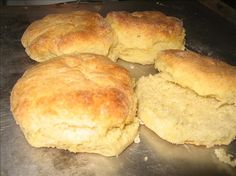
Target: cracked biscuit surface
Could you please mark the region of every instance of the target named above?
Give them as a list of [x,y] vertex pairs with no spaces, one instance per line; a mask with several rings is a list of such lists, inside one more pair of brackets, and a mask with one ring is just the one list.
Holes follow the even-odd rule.
[[236,105],[235,101],[236,85],[236,67],[227,64],[215,59],[203,56],[193,52],[176,50],[166,50],[161,53],[155,63],[155,67],[161,72],[157,74],[143,77],[138,81],[136,91],[138,99],[138,116],[148,128],[152,130],[162,138],[172,143],[179,144],[188,144],[203,145],[209,147],[216,145],[227,145],[236,138]]

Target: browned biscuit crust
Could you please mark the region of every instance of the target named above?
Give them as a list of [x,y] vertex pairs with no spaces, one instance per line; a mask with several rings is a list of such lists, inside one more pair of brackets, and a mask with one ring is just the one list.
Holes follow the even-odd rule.
[[133,82],[127,70],[113,63],[105,57],[96,55],[86,54],[74,56],[62,56],[39,64],[26,71],[22,78],[18,80],[12,91],[11,98],[11,110],[18,125],[19,124],[24,133],[26,138],[31,145],[37,147],[55,147],[69,150],[73,152],[86,152],[99,153],[103,155],[110,156],[118,155],[121,152],[133,141],[137,134],[138,127],[138,123],[135,117],[136,109],[136,98],[133,91]]
[[226,103],[236,103],[236,67],[223,62],[222,61],[205,56],[190,51],[170,50],[166,50],[161,53],[156,60],[155,67],[160,71],[168,74],[171,78],[173,82],[175,82],[184,87],[187,87],[193,90],[200,95],[213,97]]
[[111,49],[109,55],[115,61],[118,57],[127,61],[131,62],[135,62],[143,64],[149,64],[153,63],[157,53],[165,49],[184,49],[184,43],[185,31],[183,27],[182,22],[178,19],[174,17],[167,16],[161,12],[155,11],[148,11],[128,13],[129,12],[120,11],[122,12],[111,12],[107,14],[106,20],[110,23],[113,30],[116,36],[116,42]]
[[63,14],[50,14],[43,18],[32,23],[26,30],[23,35],[21,40],[23,45],[26,49],[27,54],[33,59],[39,62],[47,60],[51,58],[65,54],[92,53],[96,54],[107,55],[110,47],[113,42],[113,35],[110,27],[103,18],[102,16],[97,13],[93,12],[85,11],[77,11]]

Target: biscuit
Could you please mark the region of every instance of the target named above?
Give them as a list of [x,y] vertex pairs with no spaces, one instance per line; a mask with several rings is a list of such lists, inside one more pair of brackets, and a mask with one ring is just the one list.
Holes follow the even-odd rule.
[[161,73],[141,78],[137,84],[136,92],[138,99],[138,117],[142,120],[144,124],[162,138],[172,143],[179,144],[188,144],[203,145],[207,147],[211,147],[215,145],[226,145],[235,139],[236,133],[236,106],[233,92],[236,90],[236,73],[236,68],[220,61],[191,52],[174,50],[169,50],[161,53],[156,61],[155,65]]
[[220,101],[227,103],[236,103],[236,66],[232,66],[219,60],[198,54],[190,51],[170,50],[165,51],[161,52],[155,62],[155,67],[161,72],[167,73],[171,77],[172,81],[184,87],[189,88],[193,90],[198,94],[202,96],[209,96],[215,98]]
[[178,19],[174,17],[167,16],[161,12],[155,11],[150,11],[136,12],[130,13],[122,11],[123,12],[112,12],[108,13],[106,19],[111,26],[114,32],[115,37],[114,42],[109,52],[109,57],[115,61],[119,58],[129,62],[144,64],[153,64],[157,54],[162,50],[169,49],[184,49],[185,37],[185,31],[182,22]]
[[29,143],[35,147],[54,147],[71,151],[72,152],[83,152],[96,153],[108,156],[115,156],[122,152],[128,145],[132,143],[137,135],[139,124],[135,116],[136,112],[136,97],[133,89],[134,83],[127,70],[117,65],[103,56],[88,54],[82,54],[80,55],[73,55],[61,56],[41,63],[26,71],[22,77],[18,80],[13,89],[11,95],[11,110],[16,121],[20,127]]
[[63,14],[50,14],[43,18],[32,23],[26,30],[23,35],[21,40],[23,45],[26,49],[26,53],[34,60],[41,62],[60,55],[67,54],[91,53],[103,55],[107,55],[110,48],[113,42],[113,35],[110,27],[103,18],[102,16],[97,13],[93,12],[85,11],[76,11],[72,12]]

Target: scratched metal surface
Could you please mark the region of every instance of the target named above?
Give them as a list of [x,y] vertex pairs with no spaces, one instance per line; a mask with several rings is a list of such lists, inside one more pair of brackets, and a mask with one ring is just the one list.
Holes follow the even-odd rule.
[[[49,6],[27,7],[8,7],[0,9],[1,21],[0,41],[1,41],[0,59],[1,63],[0,98],[0,119],[1,167],[1,176],[40,176],[57,175],[55,176],[74,175],[95,176],[102,175],[106,176],[111,175],[117,176],[126,175],[130,176],[135,175],[163,175],[167,176],[186,175],[212,175],[216,176],[221,175],[236,175],[236,169],[218,161],[214,153],[214,148],[208,149],[201,147],[197,147],[190,145],[173,145],[161,139],[145,127],[141,127],[140,133],[141,141],[139,144],[133,144],[129,147],[118,157],[114,157],[108,158],[94,154],[74,154],[62,150],[43,148],[33,148],[28,145],[19,128],[15,123],[9,108],[9,100],[10,92],[17,79],[21,76],[24,71],[36,63],[28,58],[20,42],[22,34],[26,28],[32,21],[42,17],[47,14],[52,13],[86,9],[100,12],[103,15],[112,10],[125,10],[129,11],[142,10],[159,10],[182,19],[187,32],[187,39],[186,44],[188,48],[202,53],[220,58],[231,64],[236,65],[236,27],[198,3],[194,1],[161,1],[157,2],[119,2],[72,4],[65,4]],[[134,77],[139,78],[140,76],[155,72],[152,66],[141,66],[137,64],[129,64],[125,62],[119,61],[120,64],[129,69]],[[223,146],[230,153],[236,155],[236,142],[232,142],[229,146]]]

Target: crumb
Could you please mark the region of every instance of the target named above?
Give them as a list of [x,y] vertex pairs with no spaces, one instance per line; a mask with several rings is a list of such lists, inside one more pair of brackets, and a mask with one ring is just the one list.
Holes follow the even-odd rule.
[[140,125],[144,125],[144,124],[140,118],[139,121]]
[[145,163],[148,159],[148,157],[146,155],[144,158]]
[[135,144],[140,143],[140,139],[139,134],[135,137],[134,142],[135,143],[137,143]]
[[219,160],[220,161],[230,165],[230,166],[235,167],[236,167],[236,159],[232,159],[234,158],[233,155],[229,154],[228,155],[224,149],[215,149],[215,154]]
[[130,68],[133,69],[135,68],[134,65],[130,65]]

